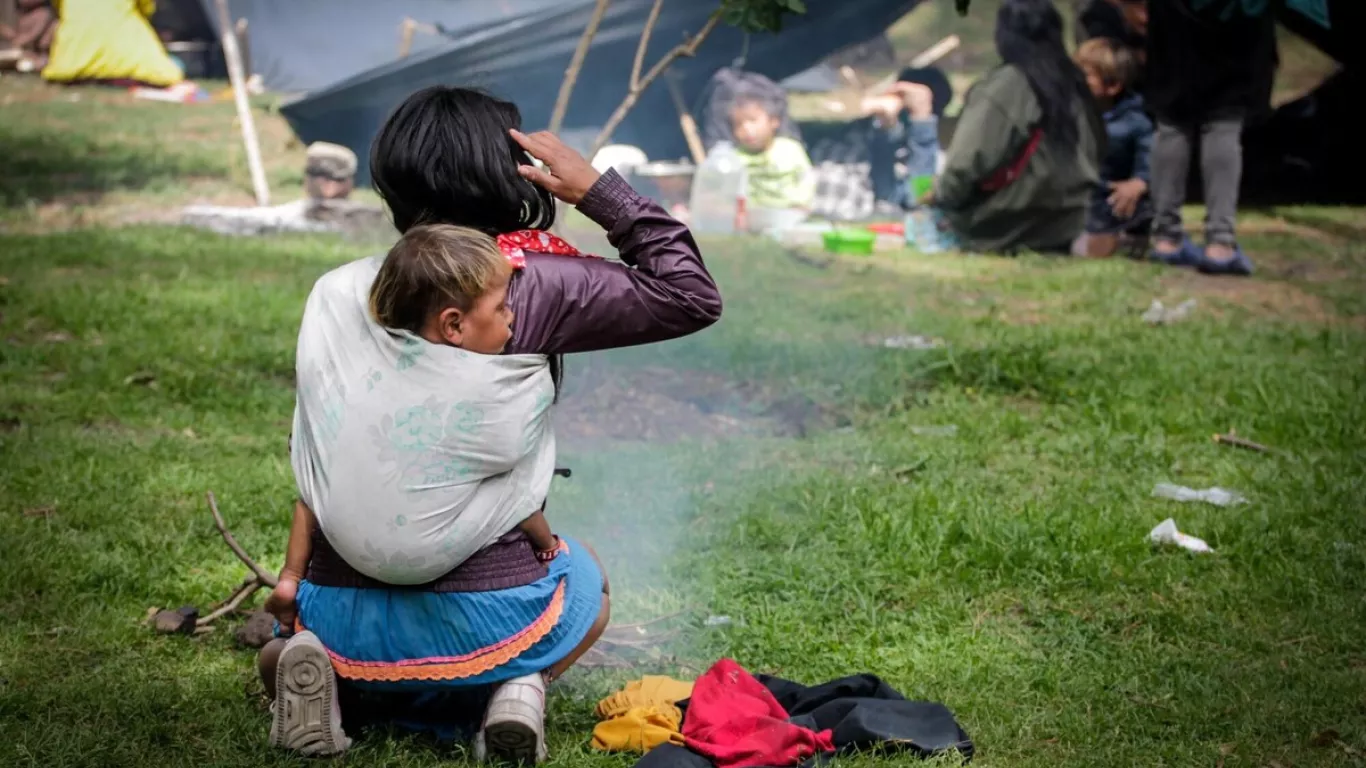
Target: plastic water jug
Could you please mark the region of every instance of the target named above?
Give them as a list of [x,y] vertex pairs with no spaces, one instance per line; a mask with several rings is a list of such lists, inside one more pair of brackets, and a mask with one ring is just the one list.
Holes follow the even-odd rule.
[[745,189],[745,167],[734,146],[727,142],[721,142],[714,146],[694,175],[690,202],[691,230],[698,234],[735,234],[737,227],[737,216],[741,210]]

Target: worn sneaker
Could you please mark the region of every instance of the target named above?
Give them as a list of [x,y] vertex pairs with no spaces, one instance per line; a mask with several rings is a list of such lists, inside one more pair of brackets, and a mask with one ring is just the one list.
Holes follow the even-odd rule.
[[272,706],[273,714],[269,744],[308,756],[328,756],[343,753],[352,743],[341,728],[341,716],[336,694],[336,678],[324,646],[312,632],[302,631],[292,636],[279,657],[276,672],[276,699]]
[[544,762],[547,758],[544,733],[545,691],[546,685],[544,677],[539,673],[513,679],[501,685],[493,692],[486,713],[483,729],[476,737],[473,749],[476,760],[486,760],[490,755],[514,762],[529,764]]

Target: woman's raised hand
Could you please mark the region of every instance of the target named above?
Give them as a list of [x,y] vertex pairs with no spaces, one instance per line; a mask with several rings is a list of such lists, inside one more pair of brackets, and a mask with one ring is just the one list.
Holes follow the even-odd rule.
[[544,169],[529,165],[519,165],[519,172],[522,177],[546,189],[558,198],[572,205],[577,205],[596,182],[601,174],[580,154],[566,145],[554,134],[544,131],[528,135],[514,129],[510,131],[511,136],[533,157],[545,165]]

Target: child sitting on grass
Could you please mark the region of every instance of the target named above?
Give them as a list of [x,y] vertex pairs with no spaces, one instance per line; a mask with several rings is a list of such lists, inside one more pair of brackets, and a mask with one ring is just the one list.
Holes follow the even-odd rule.
[[788,137],[778,136],[781,120],[762,99],[741,95],[730,110],[733,137],[736,142],[739,156],[747,171],[747,204],[754,209],[774,211],[809,211],[815,197],[815,184],[810,158],[801,143]]
[[1100,183],[1093,193],[1088,207],[1084,234],[1077,240],[1076,253],[1093,257],[1110,257],[1122,245],[1130,253],[1143,254],[1147,248],[1147,235],[1153,220],[1153,207],[1148,193],[1150,157],[1154,131],[1152,122],[1145,113],[1143,99],[1133,88],[1138,76],[1139,65],[1130,49],[1110,38],[1094,38],[1081,44],[1074,59],[1085,74],[1088,86],[1103,114],[1108,148],[1100,166]]

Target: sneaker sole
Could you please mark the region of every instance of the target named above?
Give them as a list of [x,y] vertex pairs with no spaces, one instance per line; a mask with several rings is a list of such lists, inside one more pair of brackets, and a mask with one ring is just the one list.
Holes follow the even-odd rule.
[[486,748],[489,755],[498,757],[511,762],[532,765],[537,762],[537,734],[533,728],[522,723],[508,721],[490,725],[484,732]]
[[539,735],[536,727],[539,713],[531,706],[522,702],[509,701],[489,713],[488,723],[483,730],[487,754],[509,761],[530,765],[538,762]]
[[350,747],[351,741],[342,730],[335,709],[335,679],[328,656],[316,639],[296,638],[281,652],[276,673],[277,698],[270,735],[270,745],[294,751],[307,756],[323,756],[340,754]]

